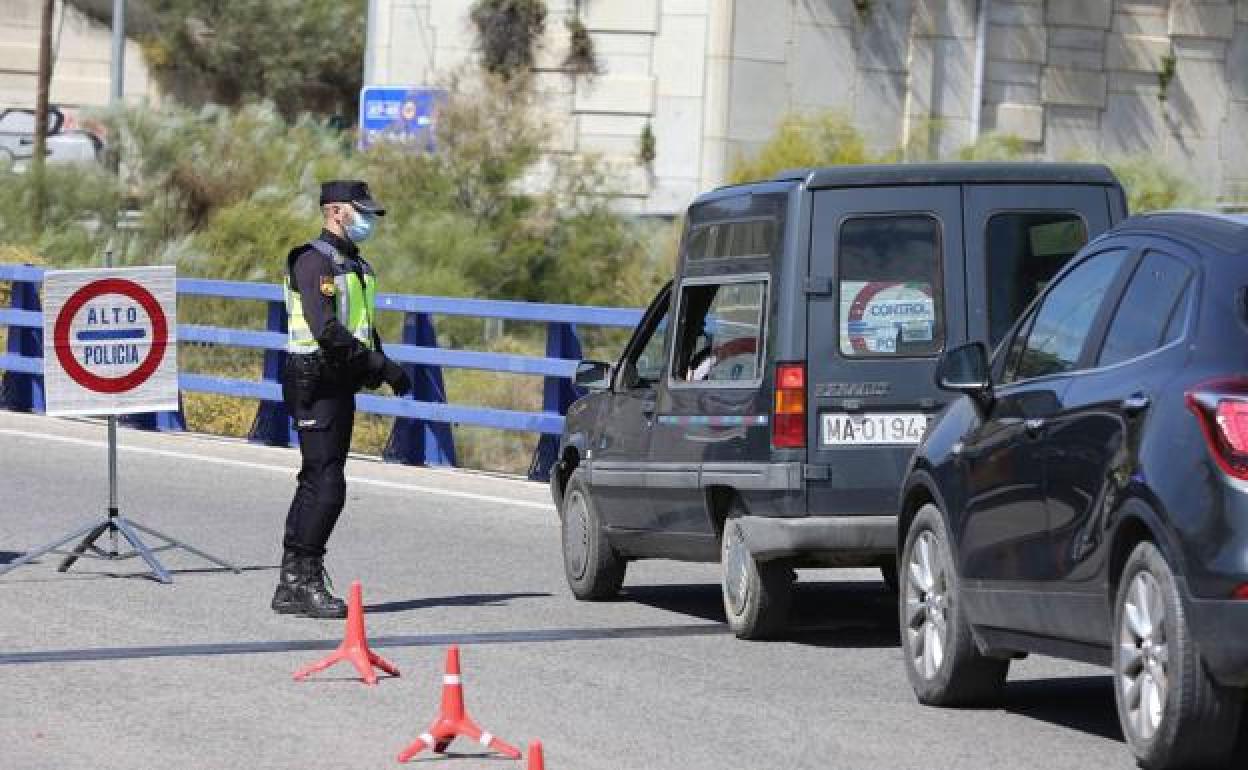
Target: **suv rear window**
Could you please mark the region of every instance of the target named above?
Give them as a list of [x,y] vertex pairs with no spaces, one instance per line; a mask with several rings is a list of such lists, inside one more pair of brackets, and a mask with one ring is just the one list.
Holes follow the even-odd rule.
[[932,215],[905,215],[850,218],[841,225],[838,245],[840,350],[843,355],[854,357],[893,356],[929,356],[938,352],[944,344],[943,297],[941,275],[941,232],[939,223]]
[[762,278],[714,283],[704,282],[683,285],[681,289],[676,351],[671,372],[676,382],[747,384],[761,379],[767,281]]
[[986,224],[986,268],[989,326],[991,345],[995,347],[1030,303],[1045,287],[1052,278],[1087,242],[1087,227],[1082,217],[1073,212],[1039,211],[1014,211],[994,214]]
[[1103,366],[1116,363],[1149,353],[1173,341],[1181,330],[1183,303],[1192,272],[1181,260],[1156,251],[1149,251],[1138,267],[1116,311],[1105,338],[1098,363]]

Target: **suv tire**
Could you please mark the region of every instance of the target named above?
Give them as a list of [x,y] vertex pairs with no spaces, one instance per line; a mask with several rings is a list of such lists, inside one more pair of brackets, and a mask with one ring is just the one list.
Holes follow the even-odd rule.
[[602,600],[617,597],[626,574],[627,562],[609,543],[602,520],[598,513],[583,471],[576,468],[567,483],[560,511],[564,570],[570,589],[576,598],[582,600]]
[[755,640],[773,637],[786,627],[794,589],[795,574],[787,564],[782,562],[757,563],[745,543],[740,521],[745,512],[737,502],[726,520],[721,538],[721,587],[726,618],[731,629],[738,639]]
[[1244,693],[1217,685],[1206,672],[1188,628],[1184,608],[1172,570],[1155,544],[1145,541],[1136,546],[1123,569],[1114,606],[1113,664],[1117,710],[1124,737],[1140,764],[1151,770],[1186,767],[1228,767],[1236,737]]
[[933,706],[958,706],[989,703],[999,696],[1008,672],[1009,660],[988,657],[979,652],[964,613],[946,525],[939,509],[932,503],[920,509],[909,527],[902,552],[899,601],[901,640],[907,675],[919,701]]

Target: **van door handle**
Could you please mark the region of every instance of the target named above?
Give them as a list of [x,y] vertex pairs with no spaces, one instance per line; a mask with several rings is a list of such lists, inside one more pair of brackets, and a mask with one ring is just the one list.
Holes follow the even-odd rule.
[[1024,427],[1028,436],[1034,438],[1040,435],[1046,425],[1046,421],[1041,418],[1031,418],[1024,421]]
[[1143,411],[1149,407],[1151,402],[1148,396],[1137,393],[1125,399],[1122,403],[1122,408],[1125,413],[1129,415],[1135,415]]

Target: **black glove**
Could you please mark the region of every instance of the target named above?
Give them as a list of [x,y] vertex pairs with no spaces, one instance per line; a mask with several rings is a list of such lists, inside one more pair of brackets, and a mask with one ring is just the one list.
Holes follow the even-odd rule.
[[381,372],[382,380],[391,387],[396,396],[405,396],[413,390],[413,384],[407,372],[399,365],[392,360],[386,359]]

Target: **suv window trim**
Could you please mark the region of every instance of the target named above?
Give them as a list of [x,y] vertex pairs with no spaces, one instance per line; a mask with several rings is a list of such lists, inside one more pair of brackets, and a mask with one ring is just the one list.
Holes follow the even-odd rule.
[[[919,360],[939,358],[947,348],[949,333],[947,319],[947,306],[945,294],[948,288],[946,278],[946,240],[945,223],[936,211],[928,210],[916,210],[906,211],[898,210],[883,212],[856,212],[843,214],[836,222],[834,287],[836,307],[835,316],[836,343],[834,347],[837,357],[844,361],[864,361]],[[941,338],[940,345],[930,353],[919,355],[906,355],[894,353],[880,353],[856,355],[847,354],[841,349],[840,336],[842,324],[840,301],[843,264],[840,247],[844,227],[847,222],[863,219],[896,219],[906,217],[925,217],[935,222],[938,239],[937,252],[936,277],[940,280],[938,301]]]
[[[1036,298],[1020,318],[1013,330],[1002,342],[998,352],[1001,357],[1000,364],[994,361],[991,369],[995,387],[1008,387],[1079,374],[1093,369],[1107,330],[1128,283],[1141,258],[1141,248],[1111,241],[1098,244],[1099,248],[1091,253],[1071,259]],[[1101,255],[1117,251],[1126,255],[1106,290],[1106,297],[1098,309],[1073,367],[1069,370],[1007,381],[1006,377],[1014,344],[1022,334],[1029,335],[1040,310],[1054,288],[1078,267]]]
[[688,286],[725,285],[731,284],[761,282],[763,294],[761,303],[759,362],[757,377],[750,380],[720,381],[705,380],[694,382],[679,380],[674,375],[674,367],[677,344],[670,344],[665,367],[667,371],[664,381],[669,390],[733,389],[738,390],[758,389],[765,379],[768,361],[768,349],[767,345],[770,328],[771,274],[762,272],[715,275],[682,276],[672,288],[671,320],[668,325],[669,333],[676,334],[682,320],[684,289]]

